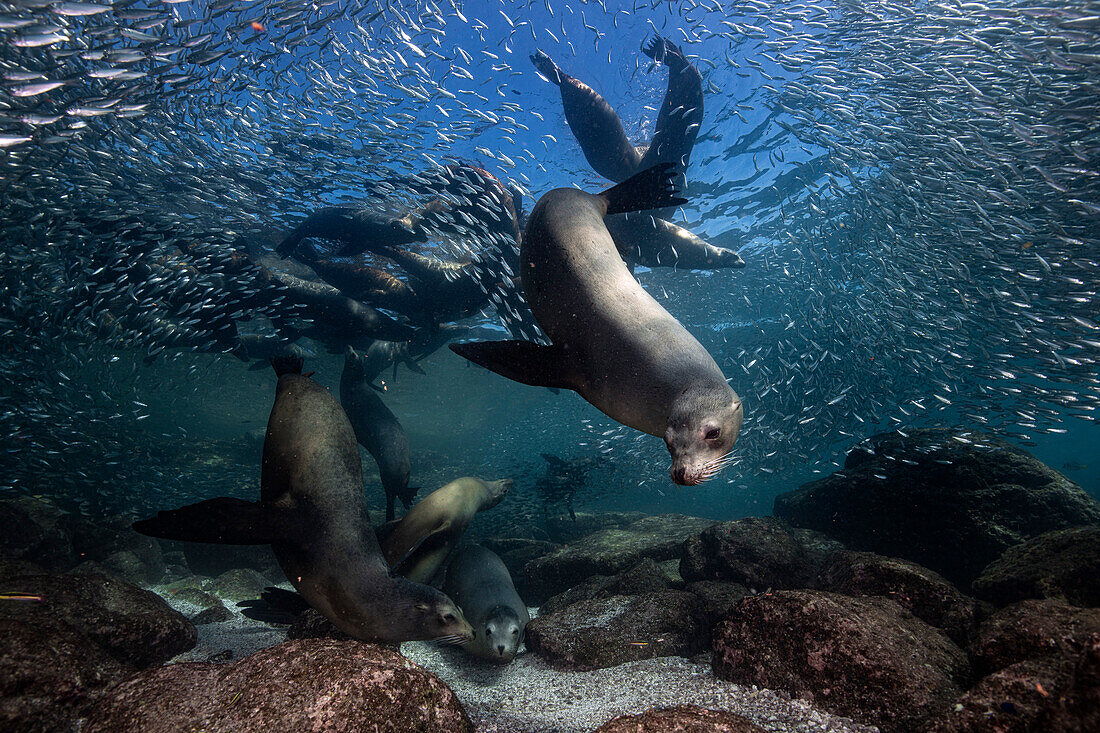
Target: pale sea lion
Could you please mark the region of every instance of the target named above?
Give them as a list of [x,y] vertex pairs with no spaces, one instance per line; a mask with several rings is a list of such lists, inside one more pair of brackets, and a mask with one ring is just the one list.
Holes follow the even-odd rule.
[[506,664],[514,658],[523,639],[525,627],[530,619],[526,605],[519,596],[506,566],[496,554],[485,548],[475,545],[467,545],[457,550],[448,567],[443,588],[445,593],[454,600],[474,629],[474,640],[463,647],[465,651],[479,657]]
[[418,502],[389,532],[381,541],[382,551],[393,572],[420,583],[431,583],[440,570],[477,512],[494,507],[500,502],[514,483],[511,479],[488,481],[472,477],[463,477],[450,482]]
[[573,389],[606,414],[625,425],[664,439],[672,457],[671,478],[680,485],[696,485],[710,478],[727,463],[743,419],[742,403],[707,350],[639,285],[620,256],[603,220],[609,214],[687,203],[673,195],[673,164],[664,162],[596,195],[570,188],[555,189],[542,197],[530,215],[521,250],[521,273],[526,298],[541,329],[552,342],[549,346],[526,341],[503,341],[450,345],[456,353],[501,375],[529,385]]
[[223,497],[160,513],[154,518],[134,523],[134,529],[143,534],[168,539],[226,544],[271,544],[281,568],[305,601],[347,634],[360,639],[389,642],[429,639],[460,641],[471,639],[473,631],[453,602],[438,590],[391,574],[375,537],[365,503],[359,455],[352,428],[343,410],[329,391],[301,373],[302,360],[289,358],[273,361],[279,380],[264,444],[259,503]]
[[400,498],[406,508],[410,507],[417,489],[408,485],[411,471],[408,438],[399,421],[383,402],[372,386],[362,358],[352,347],[348,346],[345,352],[345,363],[340,382],[340,402],[350,422],[358,441],[377,462],[381,482],[387,497],[386,520],[395,519],[395,499]]

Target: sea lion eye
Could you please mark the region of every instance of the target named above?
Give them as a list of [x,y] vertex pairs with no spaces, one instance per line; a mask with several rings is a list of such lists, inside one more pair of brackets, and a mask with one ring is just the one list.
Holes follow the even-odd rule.
[[517,635],[519,634],[519,630],[517,629],[513,629],[512,632],[513,635]]
[[487,637],[492,635],[492,633],[491,628],[486,628],[485,633]]
[[443,619],[444,621],[449,623],[455,621],[456,619],[454,615],[450,613],[447,613],[443,615]]
[[707,431],[705,438],[708,440],[717,440],[720,435],[720,428],[712,428]]

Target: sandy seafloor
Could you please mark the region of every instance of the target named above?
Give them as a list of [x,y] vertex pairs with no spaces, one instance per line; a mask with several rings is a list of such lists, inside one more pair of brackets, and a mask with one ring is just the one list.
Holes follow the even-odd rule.
[[[401,645],[401,654],[439,676],[456,694],[481,733],[588,733],[616,715],[640,713],[650,708],[689,704],[735,712],[774,733],[798,732],[870,733],[878,729],[825,713],[782,693],[718,680],[710,672],[709,654],[690,660],[680,657],[657,658],[589,672],[571,672],[554,669],[536,655],[523,652],[509,665],[500,666],[474,659],[458,649],[425,642],[407,642]],[[225,606],[235,613],[235,618],[224,622],[197,626],[199,640],[193,649],[172,659],[169,663],[236,660],[285,640],[286,627],[274,627],[239,615],[235,602],[222,599]],[[151,588],[175,608],[189,617],[203,609],[173,597],[164,586]]]

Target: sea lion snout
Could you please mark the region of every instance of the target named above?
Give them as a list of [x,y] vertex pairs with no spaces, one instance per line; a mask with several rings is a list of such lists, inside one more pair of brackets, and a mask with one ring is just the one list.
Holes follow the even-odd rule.
[[735,393],[732,400],[727,401],[710,392],[679,403],[679,413],[674,412],[665,433],[665,442],[673,461],[670,471],[670,479],[678,485],[691,486],[698,485],[710,479],[732,461],[731,451],[740,431],[743,419],[743,405]]

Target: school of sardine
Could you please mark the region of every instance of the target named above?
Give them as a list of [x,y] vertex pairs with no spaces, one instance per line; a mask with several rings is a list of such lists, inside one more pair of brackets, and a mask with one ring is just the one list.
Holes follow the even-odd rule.
[[[273,244],[321,201],[402,213],[422,201],[441,165],[466,159],[521,191],[528,207],[549,187],[593,183],[551,92],[531,92],[529,52],[545,48],[564,67],[589,46],[608,66],[573,70],[638,86],[624,106],[644,110],[627,132],[640,139],[656,114],[662,72],[636,51],[646,34],[663,33],[682,46],[704,76],[707,108],[692,162],[682,224],[745,257],[745,270],[637,272],[643,286],[703,341],[745,401],[746,420],[730,482],[806,464],[828,471],[844,448],[883,428],[958,422],[1027,440],[1078,419],[1096,425],[1100,393],[1100,3],[1081,0],[901,3],[894,0],[771,0],[606,3],[323,0],[138,0],[75,2],[0,0],[0,289],[0,431],[8,437],[0,488],[65,495],[85,511],[125,482],[153,505],[181,481],[152,469],[141,437],[148,364],[239,351],[249,329],[273,336],[305,320],[293,291],[255,262],[248,249]],[[488,303],[479,320],[534,338],[504,251],[517,244],[470,221],[440,236],[434,255],[476,268]],[[664,465],[661,444],[595,418],[579,432],[584,447],[627,463]]]

